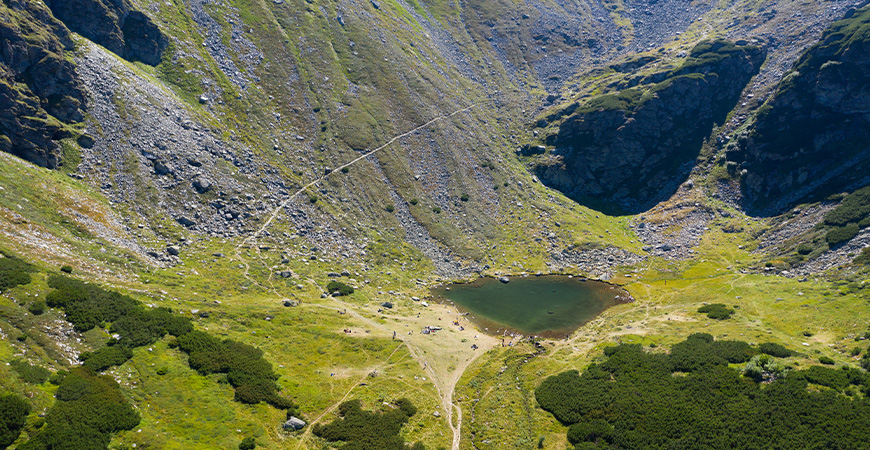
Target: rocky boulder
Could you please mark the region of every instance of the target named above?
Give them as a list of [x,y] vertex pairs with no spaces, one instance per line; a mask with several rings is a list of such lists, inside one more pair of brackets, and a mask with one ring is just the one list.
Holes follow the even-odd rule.
[[583,105],[574,106],[570,115],[563,119],[556,132],[547,137],[547,144],[557,148],[534,168],[541,181],[585,205],[612,213],[638,213],[669,197],[687,177],[705,138],[710,134],[715,123],[722,123],[749,81],[758,72],[766,53],[759,47],[718,40],[699,43],[680,67],[672,71],[650,75],[641,86],[593,98]]
[[292,416],[285,422],[284,421],[283,428],[286,430],[296,431],[301,429],[306,426],[306,422],[296,417]]

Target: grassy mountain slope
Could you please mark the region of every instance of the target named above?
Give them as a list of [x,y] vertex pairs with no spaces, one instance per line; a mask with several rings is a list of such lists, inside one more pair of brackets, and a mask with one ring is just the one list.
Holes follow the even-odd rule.
[[[809,366],[825,355],[840,365],[857,365],[855,340],[868,330],[866,268],[858,264],[803,282],[763,270],[771,256],[757,249],[781,223],[744,216],[728,198],[711,196],[719,185],[716,138],[752,105],[745,95],[769,90],[773,74],[796,48],[777,48],[723,127],[715,127],[691,175],[698,183],[681,185],[673,197],[640,215],[613,217],[579,205],[537,181],[515,149],[536,139],[531,126],[542,103],[556,103],[544,116],[577,99],[625,89],[646,76],[677,67],[680,53],[706,38],[754,39],[781,26],[806,43],[846,2],[820,7],[813,2],[701,2],[659,27],[653,17],[673,2],[532,2],[226,0],[201,2],[132,0],[127,7],[147,13],[167,39],[158,65],[127,60],[79,35],[64,57],[73,62],[88,100],[86,114],[63,143],[65,165],[53,172],[0,152],[0,251],[34,264],[31,283],[4,290],[0,296],[0,362],[23,358],[54,371],[75,366],[78,353],[105,348],[111,323],[78,334],[56,307],[36,316],[31,309],[50,292],[46,279],[67,264],[76,276],[191,320],[197,330],[258,347],[309,426],[298,432],[283,431],[284,412],[266,404],[242,405],[222,374],[197,374],[169,336],[134,350],[131,360],[107,370],[142,417],[138,427],[113,435],[112,448],[236,448],[244,437],[254,437],[261,448],[324,448],[330,445],[309,430],[336,419],[341,402],[359,398],[365,410],[376,410],[407,396],[419,410],[400,431],[406,441],[453,449],[531,448],[543,435],[545,448],[566,448],[565,429],[535,403],[531,393],[547,376],[588,365],[608,342],[652,343],[665,348],[698,331],[755,342],[778,342],[804,351],[789,363]],[[627,288],[637,301],[612,308],[567,339],[534,344],[517,336],[507,348],[459,315],[451,305],[418,303],[439,282],[476,276],[482,274],[564,273],[608,279]],[[50,383],[28,383],[10,366],[0,365],[0,387],[27,397],[34,407],[17,446],[36,434],[58,388]],[[733,318],[716,322],[695,311],[706,302],[738,307]],[[353,295],[337,297],[324,295],[333,279],[355,287]],[[656,59],[624,64],[652,42],[666,47],[642,54]],[[818,13],[808,25],[794,25],[795,13]],[[420,328],[436,324],[446,328],[433,335],[421,335]],[[465,327],[444,326],[456,319]]]

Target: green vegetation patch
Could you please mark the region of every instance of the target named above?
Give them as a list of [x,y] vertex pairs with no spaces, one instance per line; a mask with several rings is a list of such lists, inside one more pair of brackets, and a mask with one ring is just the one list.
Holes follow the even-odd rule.
[[84,352],[79,355],[79,359],[83,362],[83,366],[88,368],[96,372],[102,371],[114,366],[118,366],[124,363],[132,357],[132,350],[120,345],[111,345],[92,352]]
[[755,349],[745,343],[733,341],[720,347],[708,334],[695,334],[673,347],[670,354],[645,350],[639,345],[622,345],[608,349],[604,362],[591,365],[581,374],[576,371],[569,371],[545,379],[535,392],[539,405],[569,427],[568,440],[578,448],[662,449],[669,448],[863,448],[870,437],[870,401],[856,393],[859,388],[866,394],[870,389],[870,375],[858,369],[843,370],[815,366],[799,371],[789,371],[769,355],[753,355],[754,365],[776,372],[777,376],[762,378],[762,383],[728,365],[745,360]]
[[5,256],[0,259],[0,290],[4,291],[11,288],[21,285],[28,285],[31,281],[30,273],[34,271],[33,266],[13,257]]
[[174,345],[189,354],[188,364],[202,374],[227,373],[227,380],[235,389],[235,399],[243,403],[254,404],[264,401],[280,409],[295,410],[295,405],[288,399],[278,394],[277,378],[270,363],[263,358],[263,352],[255,347],[227,339],[221,340],[201,331],[194,331],[192,324],[188,318],[174,314],[167,308],[146,308],[138,301],[128,296],[70,278],[59,276],[53,276],[48,279],[49,286],[55,289],[47,297],[50,306],[63,308],[69,321],[80,331],[87,331],[111,321],[109,328],[119,336],[110,340],[107,346],[96,351],[81,353],[80,358],[87,369],[97,372],[122,364],[131,358],[133,348],[150,345],[167,334],[177,337]]
[[353,400],[342,403],[339,407],[339,418],[326,425],[316,424],[313,429],[314,434],[325,439],[330,442],[345,442],[340,448],[344,450],[370,450],[374,449],[407,450],[425,450],[425,446],[418,442],[411,446],[406,445],[400,434],[402,426],[408,422],[409,418],[417,413],[416,407],[408,400],[403,398],[397,401],[394,408],[378,412],[362,410],[360,400]]
[[71,370],[61,381],[56,394],[56,402],[47,414],[45,425],[31,440],[17,447],[21,450],[79,449],[107,449],[113,433],[132,429],[140,423],[140,416],[121,393],[120,387],[111,377],[98,375],[86,368],[79,367]]
[[355,291],[354,288],[344,283],[337,281],[332,281],[327,284],[327,291],[332,294],[338,296],[344,296],[352,294]]
[[37,365],[33,365],[27,361],[19,359],[17,359],[10,362],[9,364],[12,368],[21,378],[24,381],[31,384],[41,384],[48,380],[51,373],[49,370]]
[[278,394],[276,380],[280,377],[275,374],[270,363],[263,358],[263,352],[255,347],[228,339],[221,340],[201,331],[192,331],[177,338],[177,347],[189,354],[189,366],[202,374],[223,373],[227,374],[227,380],[235,389],[235,399],[243,403],[254,404],[264,401],[280,409],[295,411],[295,405],[288,399]]
[[692,50],[688,57],[680,66],[669,72],[659,73],[649,76],[642,82],[645,86],[626,89],[618,92],[601,95],[592,98],[583,106],[574,110],[581,114],[602,110],[608,111],[615,110],[625,111],[631,113],[636,111],[648,101],[652,99],[654,94],[670,87],[676,79],[681,78],[702,79],[726,59],[742,57],[748,53],[757,52],[758,48],[754,46],[739,46],[729,41],[718,39],[699,42]]
[[98,286],[86,283],[70,278],[54,275],[49,277],[48,282],[49,287],[55,289],[45,297],[49,307],[62,308],[66,314],[66,320],[72,323],[77,331],[86,332],[105,322],[111,322],[129,314],[134,310],[141,307],[139,302],[130,297],[114,292],[105,290]]
[[870,247],[864,247],[861,252],[852,262],[857,265],[866,266],[870,265]]
[[21,431],[24,427],[28,416],[31,410],[31,405],[21,396],[9,393],[0,395],[0,448],[5,449],[16,441]]
[[870,186],[858,190],[847,196],[843,200],[839,205],[826,214],[824,220],[825,224],[833,226],[843,226],[852,223],[858,223],[870,215]]
[[729,308],[725,305],[720,303],[711,304],[702,306],[696,311],[700,313],[706,314],[708,318],[719,320],[725,320],[730,318],[735,312],[735,309]]
[[852,239],[864,228],[870,225],[870,186],[858,190],[846,196],[842,202],[836,207],[826,214],[824,221],[824,226],[829,228],[825,238],[830,246],[834,246]]
[[761,353],[776,357],[782,358],[789,357],[794,355],[794,353],[781,344],[773,343],[763,343],[759,345],[759,350]]

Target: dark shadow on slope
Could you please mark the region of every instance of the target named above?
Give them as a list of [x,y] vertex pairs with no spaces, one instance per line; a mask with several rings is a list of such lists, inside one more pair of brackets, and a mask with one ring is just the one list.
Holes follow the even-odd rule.
[[726,153],[729,161],[736,163],[744,174],[741,180],[747,213],[758,216],[776,215],[800,203],[821,200],[832,194],[855,190],[870,183],[870,67],[870,6],[849,12],[845,19],[835,23],[826,31],[819,43],[808,49],[780,82],[770,100],[758,111],[755,123]]
[[636,214],[647,210],[656,204],[669,198],[689,175],[705,139],[709,136],[715,124],[722,123],[736,104],[743,89],[757,72],[765,58],[765,51],[758,47],[719,40],[699,43],[680,67],[671,71],[651,74],[636,87],[596,97],[577,107],[561,123],[557,132],[547,137],[547,143],[556,149],[535,167],[535,172],[545,184],[561,191],[577,202],[609,214]]

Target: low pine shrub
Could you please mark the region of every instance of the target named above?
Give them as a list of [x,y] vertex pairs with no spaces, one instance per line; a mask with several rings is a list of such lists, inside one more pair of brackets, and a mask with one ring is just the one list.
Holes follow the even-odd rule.
[[719,303],[705,305],[696,310],[700,313],[704,313],[709,318],[717,320],[725,320],[730,318],[735,312],[735,310],[727,307],[726,305]]

